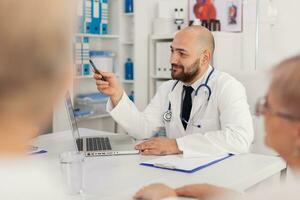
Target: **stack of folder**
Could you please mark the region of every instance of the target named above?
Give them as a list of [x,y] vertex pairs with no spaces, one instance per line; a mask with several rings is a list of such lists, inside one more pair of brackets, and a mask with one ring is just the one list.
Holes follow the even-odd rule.
[[88,37],[84,37],[82,38],[76,38],[75,49],[75,56],[76,74],[78,76],[82,76],[91,75],[91,71],[89,61],[89,57],[90,52],[89,45],[89,39]]
[[81,39],[80,37],[76,37],[75,43],[74,46],[74,53],[76,70],[74,71],[76,71],[76,75],[78,76],[82,75],[82,44]]
[[82,75],[90,75],[91,73],[89,61],[90,55],[89,57],[90,52],[89,43],[89,39],[88,37],[84,37],[83,39],[82,48]]
[[108,22],[109,18],[108,9],[108,0],[78,0],[77,12],[78,22],[78,27],[77,29],[78,33],[99,34],[108,34]]
[[85,0],[84,3],[84,16],[85,28],[84,33],[92,33],[92,5],[92,0]]
[[100,34],[108,34],[108,22],[109,18],[108,9],[108,0],[101,0],[101,10],[100,27]]
[[83,18],[84,12],[84,1],[82,0],[77,0],[78,5],[77,6],[77,24],[78,22],[77,28],[77,32],[80,33],[84,33],[84,16]]

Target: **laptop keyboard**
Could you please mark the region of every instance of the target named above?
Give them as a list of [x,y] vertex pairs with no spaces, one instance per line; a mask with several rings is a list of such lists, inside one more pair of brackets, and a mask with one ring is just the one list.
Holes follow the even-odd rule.
[[110,142],[108,137],[97,137],[93,138],[87,138],[86,141],[86,146],[87,151],[91,151],[108,150],[112,150]]
[[83,151],[83,139],[81,138],[77,139],[76,138],[76,142],[78,150],[79,151]]

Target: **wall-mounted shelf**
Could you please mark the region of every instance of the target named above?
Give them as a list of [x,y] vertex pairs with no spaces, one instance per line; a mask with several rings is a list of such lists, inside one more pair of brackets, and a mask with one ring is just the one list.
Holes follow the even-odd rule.
[[86,76],[75,76],[75,79],[93,79],[93,75],[88,75]]
[[80,37],[85,37],[96,38],[111,39],[118,39],[119,37],[119,35],[104,35],[90,34],[80,33],[76,33],[75,36]]
[[122,44],[125,45],[134,45],[134,42],[132,41],[123,41]]
[[124,13],[125,16],[134,16],[134,15],[133,11],[132,13]]
[[172,40],[174,37],[174,35],[167,34],[165,35],[152,35],[151,34],[150,39],[155,40]]
[[126,80],[124,79],[120,81],[123,83],[126,84],[134,84],[134,80]]

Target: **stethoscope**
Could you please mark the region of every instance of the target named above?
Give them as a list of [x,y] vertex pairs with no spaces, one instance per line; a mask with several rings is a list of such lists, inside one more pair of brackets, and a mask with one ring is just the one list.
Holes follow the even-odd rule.
[[[198,91],[202,88],[206,88],[208,91],[208,95],[207,102],[209,101],[212,93],[211,89],[208,85],[208,82],[210,78],[214,71],[214,69],[213,67],[207,78],[205,82],[205,83],[199,85],[196,90],[195,92],[195,96],[199,95],[198,94]],[[172,118],[171,103],[169,100],[168,110],[163,114],[163,120],[166,122],[170,122]],[[171,90],[172,93],[174,90],[179,81],[179,79],[173,86]],[[201,125],[195,125],[191,124],[193,126],[198,127],[196,128],[201,128]],[[181,121],[182,119],[185,123],[189,124],[186,120],[181,117]]]

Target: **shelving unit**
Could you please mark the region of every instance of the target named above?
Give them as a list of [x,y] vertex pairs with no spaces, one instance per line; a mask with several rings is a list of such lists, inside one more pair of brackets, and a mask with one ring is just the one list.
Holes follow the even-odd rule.
[[[134,90],[134,80],[125,80],[125,74],[124,65],[127,59],[127,58],[131,58],[134,64],[134,32],[133,34],[134,26],[134,13],[125,13],[125,0],[109,0],[109,27],[111,27],[108,35],[77,34],[77,36],[82,37],[89,37],[91,41],[90,44],[90,50],[104,50],[111,51],[116,53],[114,68],[114,72],[122,84],[125,91],[129,96]],[[93,77],[87,77],[86,79],[83,77],[78,77],[77,79],[82,82],[78,85],[85,87],[77,90],[79,94],[83,93],[92,92],[91,89],[95,92],[97,92],[96,87],[94,83]],[[108,123],[113,124],[107,121],[113,121],[108,114],[104,115],[87,117],[86,119],[80,119],[79,121],[82,125],[91,123],[91,121],[106,121],[106,124]],[[122,132],[118,126],[116,131],[116,126],[115,124],[107,131],[115,131]],[[106,130],[99,126],[97,129]]]
[[120,26],[120,35],[119,52],[120,58],[118,71],[116,72],[119,76],[119,79],[122,84],[124,89],[127,94],[130,94],[133,90],[134,92],[134,85],[135,81],[133,80],[126,80],[125,77],[125,64],[128,57],[132,60],[134,64],[134,68],[135,68],[134,47],[134,13],[125,13],[125,0],[122,0],[122,7],[121,5],[119,12]]
[[174,37],[174,35],[171,35],[168,34],[164,35],[151,35],[150,38],[152,40],[172,40]]
[[101,38],[114,39],[118,39],[119,37],[119,35],[109,35],[111,34],[107,35],[102,35],[92,34],[80,33],[76,33],[75,36],[78,37],[82,37],[97,38]]
[[[132,58],[131,59],[134,64],[134,69],[135,71],[135,66],[134,51],[133,46],[134,48],[134,13],[125,13],[125,0],[118,0],[120,5],[119,8],[118,15],[119,13],[119,35],[120,35],[118,47],[118,52],[119,56],[118,63],[118,67],[116,71],[115,71],[127,95],[129,95],[133,92],[134,94],[134,90],[135,80],[126,80],[125,77],[125,67],[124,67],[127,60],[127,58]],[[117,132],[121,132],[124,133],[125,131],[119,126],[117,126]]]
[[[134,102],[139,110],[143,110],[146,106],[148,102],[148,82],[149,77],[148,66],[148,50],[149,34],[152,30],[152,23],[156,15],[157,4],[160,0],[149,0],[145,1],[137,0],[134,1],[134,13],[125,13],[124,8],[125,0],[108,0],[109,4],[109,30],[108,35],[76,34],[79,37],[90,37],[90,50],[101,50],[112,51],[116,53],[115,66],[115,72],[127,93],[134,91]],[[100,130],[115,131],[113,121],[109,116],[104,118],[100,118],[81,120],[80,119],[79,126]],[[83,77],[79,76],[74,78],[73,95],[93,92],[97,92],[94,79],[90,77]],[[60,106],[55,112],[53,122],[53,131],[60,131],[69,129],[68,119],[63,101]],[[124,71],[124,65],[128,57],[131,58],[134,64],[134,80],[125,80]]]
[[[90,51],[110,51],[116,54],[114,61],[114,71],[128,95],[134,90],[134,80],[125,80],[124,69],[124,64],[127,58],[131,58],[134,63],[134,40],[133,36],[134,34],[129,31],[133,30],[134,13],[125,13],[124,10],[125,0],[108,0],[108,11],[109,15],[108,30],[108,34],[104,35],[81,33],[76,33],[75,37],[83,38],[85,37],[89,38],[89,45]],[[78,126],[113,132],[116,131],[116,125],[110,115],[106,113],[102,114],[98,114],[81,118],[78,118]],[[98,92],[92,75],[81,75],[79,76],[74,76],[74,85],[71,92],[73,98],[80,94],[85,94]],[[61,107],[55,111],[53,122],[53,131],[65,130],[69,128],[68,121],[63,101]],[[128,37],[132,35],[132,38]]]
[[134,80],[124,80],[124,79],[120,81],[124,84],[134,84]]
[[[78,33],[74,36],[82,38],[86,37],[89,38],[89,51],[108,51],[113,52],[117,55],[114,58],[114,70],[118,69],[119,65],[118,61],[120,58],[119,50],[120,36],[120,26],[119,28],[120,21],[119,14],[122,0],[108,0],[108,34],[100,35],[101,34],[96,34]],[[113,120],[108,113],[101,113],[84,117],[78,118],[78,126],[81,127],[92,128],[111,132],[115,131],[115,124]],[[77,76],[74,78],[73,95],[73,99],[78,95],[92,93],[97,93],[98,91],[92,74],[85,76]]]
[[91,75],[87,76],[75,76],[75,79],[93,79],[93,76]]
[[149,71],[150,75],[149,82],[149,88],[148,101],[149,103],[151,99],[154,95],[157,89],[156,86],[157,81],[167,81],[171,79],[171,75],[169,76],[161,76],[156,74],[156,46],[157,42],[172,42],[172,41],[174,37],[173,35],[150,35],[149,38]]
[[134,45],[134,42],[132,41],[123,41],[122,44],[125,45]]
[[125,16],[134,16],[134,13],[124,13]]

